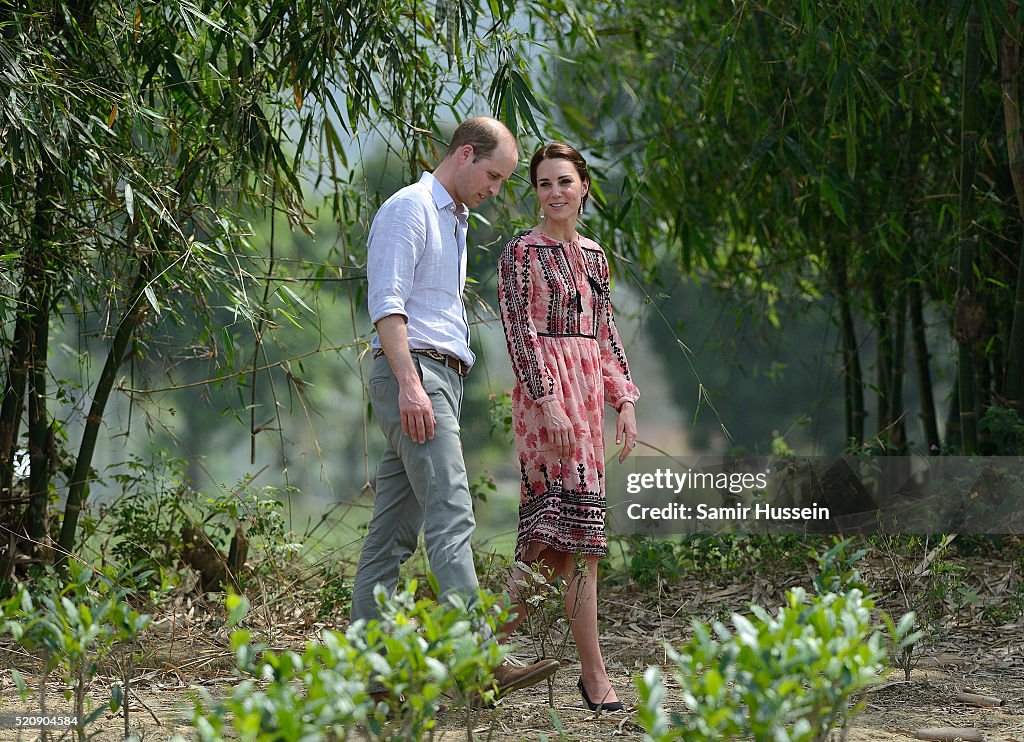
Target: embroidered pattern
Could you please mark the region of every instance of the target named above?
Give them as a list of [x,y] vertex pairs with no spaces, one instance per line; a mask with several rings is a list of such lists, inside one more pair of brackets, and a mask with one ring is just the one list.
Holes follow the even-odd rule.
[[[512,394],[513,429],[521,468],[520,526],[516,554],[520,560],[532,545],[544,544],[565,552],[602,555],[606,552],[603,424],[605,403],[617,408],[625,401],[635,401],[640,395],[630,376],[628,365],[614,321],[610,298],[609,268],[603,250],[593,242],[562,244],[528,231],[508,241],[498,261],[499,304],[510,357],[517,381]],[[554,454],[540,403],[556,399],[574,425],[576,447],[567,461]]]

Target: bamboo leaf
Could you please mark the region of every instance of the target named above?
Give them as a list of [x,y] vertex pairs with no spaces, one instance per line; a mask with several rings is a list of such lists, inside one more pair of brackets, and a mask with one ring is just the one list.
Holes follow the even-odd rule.
[[841,95],[846,94],[846,83],[849,70],[849,64],[845,62],[839,66],[830,86],[825,108],[825,120],[830,121],[835,117],[837,105]]
[[779,134],[777,130],[773,129],[769,131],[757,142],[741,164],[739,169],[741,172],[747,170],[754,164],[760,162],[767,152],[777,143]]
[[846,216],[841,202],[831,182],[826,176],[820,179],[820,188],[822,196],[831,207],[834,212],[842,222],[846,223]]
[[858,112],[853,87],[846,87],[847,128],[845,142],[847,173],[851,179],[855,177],[857,169],[857,158]]
[[710,109],[720,93],[723,84],[728,84],[728,82],[723,83],[725,76],[725,72],[730,54],[731,43],[727,38],[721,45],[709,71],[709,82],[705,91],[706,101],[705,105]]
[[1021,31],[1016,24],[1007,11],[1006,4],[1001,0],[985,0],[985,10],[992,14],[1004,32],[1006,34],[1018,44],[1022,43]]
[[518,100],[520,112],[523,116],[527,123],[539,139],[543,141],[544,137],[533,115],[533,109],[536,105],[536,101],[533,96],[525,80],[518,71],[513,71],[511,80],[513,93]]
[[281,288],[287,295],[311,314],[314,314],[313,310],[290,288],[287,286],[282,286]]
[[210,16],[204,13],[197,7],[190,3],[181,3],[181,9],[194,15],[208,25],[222,32],[226,30],[224,26]]
[[147,285],[144,289],[145,296],[153,310],[158,316],[161,312],[160,305],[157,299],[155,292],[152,287],[152,285]]
[[125,183],[124,193],[125,209],[131,222],[134,222],[134,192],[130,184]]
[[985,42],[987,48],[991,59],[995,60],[999,60],[998,45],[992,20],[988,12],[988,3],[980,3],[979,11]]

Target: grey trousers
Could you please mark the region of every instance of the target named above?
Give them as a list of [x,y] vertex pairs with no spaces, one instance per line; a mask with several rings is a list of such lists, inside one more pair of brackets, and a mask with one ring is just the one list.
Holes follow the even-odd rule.
[[432,359],[414,354],[424,389],[431,401],[435,418],[435,437],[419,445],[402,432],[398,400],[398,383],[385,356],[375,358],[369,382],[370,396],[374,414],[389,446],[377,467],[375,507],[361,553],[352,594],[351,621],[377,619],[381,616],[373,594],[377,585],[382,585],[389,596],[397,590],[400,566],[416,550],[419,532],[423,530],[428,560],[443,599],[456,592],[471,600],[477,593],[478,585],[470,539],[476,526],[461,442],[459,421],[464,381],[455,371]]

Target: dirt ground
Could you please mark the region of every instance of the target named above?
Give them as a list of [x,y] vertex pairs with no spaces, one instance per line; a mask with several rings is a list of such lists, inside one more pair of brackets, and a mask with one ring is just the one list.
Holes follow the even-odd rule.
[[[988,605],[1006,598],[1019,581],[1013,565],[983,564],[974,559],[969,602],[950,597],[949,615],[928,624],[929,632],[921,641],[909,679],[896,669],[862,697],[866,705],[845,731],[848,742],[893,742],[915,738],[915,732],[924,728],[955,727],[977,729],[987,740],[1024,742],[1024,618],[1001,624],[980,618]],[[724,617],[733,611],[744,612],[750,601],[773,607],[790,584],[806,584],[807,576],[796,575],[780,584],[755,573],[688,576],[642,591],[630,586],[603,586],[601,598],[602,642],[610,674],[627,711],[596,716],[586,709],[575,688],[579,672],[574,656],[568,656],[555,679],[550,700],[547,684],[512,694],[491,711],[482,712],[470,722],[473,739],[505,742],[550,739],[579,740],[643,740],[643,733],[631,712],[638,700],[633,679],[651,664],[666,665],[664,643],[678,644],[686,638],[692,618]],[[202,685],[215,694],[237,682],[225,630],[214,628],[194,614],[158,623],[146,640],[150,650],[134,675],[136,696],[128,706],[130,727],[140,740],[157,742],[177,736],[192,737],[182,717],[194,688]],[[0,714],[33,709],[34,698],[21,702],[15,691],[9,666],[0,674]],[[442,714],[433,739],[452,742],[469,738],[464,712]],[[124,717],[120,714],[105,713],[90,730],[99,742],[124,740]],[[963,691],[999,698],[1000,706],[973,706],[957,700]],[[894,592],[890,612],[899,614],[900,602],[915,602],[911,585],[902,582]],[[38,740],[38,732],[0,728],[0,742]],[[99,676],[90,695],[96,705],[109,700],[109,679]],[[678,690],[669,678],[667,708],[683,710]],[[49,704],[60,707],[64,700],[54,693]],[[304,638],[312,638],[319,627],[309,626]]]

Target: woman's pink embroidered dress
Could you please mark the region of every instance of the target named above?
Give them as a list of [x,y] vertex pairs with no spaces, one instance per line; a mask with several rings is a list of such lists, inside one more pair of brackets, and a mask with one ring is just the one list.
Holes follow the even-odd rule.
[[[521,469],[520,521],[515,559],[531,563],[545,546],[569,553],[604,556],[606,552],[603,420],[605,403],[618,410],[624,402],[635,402],[640,393],[632,380],[611,309],[608,262],[601,247],[592,241],[560,243],[532,230],[509,241],[498,260],[499,304],[511,361],[517,379],[512,395],[513,428]],[[561,403],[575,430],[575,449],[569,459],[563,460],[551,448],[540,403],[553,399]]]

